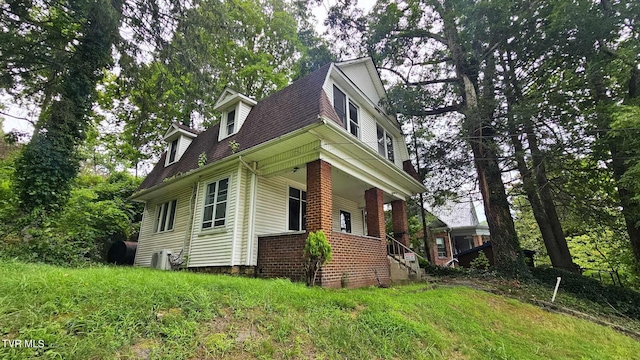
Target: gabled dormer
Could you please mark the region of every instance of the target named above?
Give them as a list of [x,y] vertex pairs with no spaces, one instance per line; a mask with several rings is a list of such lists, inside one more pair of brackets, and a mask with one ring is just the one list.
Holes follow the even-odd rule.
[[198,133],[197,131],[181,124],[174,122],[169,128],[163,137],[163,138],[167,145],[167,153],[165,161],[165,166],[168,166],[179,161],[179,160]]
[[214,105],[214,111],[220,111],[222,114],[218,139],[220,141],[231,135],[235,134],[239,131],[252,108],[258,103],[254,100],[236,91],[226,87]]

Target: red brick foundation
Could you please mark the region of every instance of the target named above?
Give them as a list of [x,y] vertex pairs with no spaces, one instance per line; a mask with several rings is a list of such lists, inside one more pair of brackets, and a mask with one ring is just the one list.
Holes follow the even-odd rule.
[[307,233],[298,233],[295,234],[260,237],[258,239],[258,256],[256,270],[256,276],[266,278],[288,278],[294,281],[305,281],[303,252],[305,243],[307,237]]
[[377,285],[376,272],[381,284],[390,285],[390,273],[386,250],[386,243],[378,239],[353,235],[340,232],[332,232],[330,242],[332,247],[333,257],[331,261],[322,268],[320,276],[322,286],[325,287],[337,288],[341,287],[343,278],[347,280],[349,288],[354,288],[366,286]]

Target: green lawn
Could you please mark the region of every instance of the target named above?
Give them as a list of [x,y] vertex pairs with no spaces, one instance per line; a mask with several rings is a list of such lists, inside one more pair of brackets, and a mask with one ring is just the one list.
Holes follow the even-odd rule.
[[0,347],[0,359],[59,358],[66,359],[139,358],[196,359],[206,358],[259,359],[283,358],[348,359],[394,358],[399,359],[640,359],[640,343],[608,328],[567,316],[552,314],[528,304],[464,287],[435,287],[421,284],[384,289],[334,290],[310,288],[283,280],[265,280],[176,272],[163,272],[146,269],[100,267],[84,269],[71,269],[11,262],[0,264],[0,332],[3,340],[44,340],[44,348],[22,348]]

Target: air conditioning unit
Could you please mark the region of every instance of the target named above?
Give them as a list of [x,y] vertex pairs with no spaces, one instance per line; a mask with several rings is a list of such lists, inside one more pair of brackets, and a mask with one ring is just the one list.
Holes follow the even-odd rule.
[[164,250],[157,251],[152,254],[151,264],[151,268],[163,270],[171,270],[170,255],[172,254],[171,250],[162,249]]

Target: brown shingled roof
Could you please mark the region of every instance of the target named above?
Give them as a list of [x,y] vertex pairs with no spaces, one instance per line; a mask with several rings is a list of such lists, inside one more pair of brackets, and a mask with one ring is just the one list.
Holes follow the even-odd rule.
[[247,149],[276,138],[318,121],[320,114],[332,120],[344,127],[343,123],[337,115],[322,87],[331,65],[327,64],[318,70],[296,81],[289,86],[273,94],[259,102],[251,110],[239,131],[235,134],[228,137],[219,143],[218,138],[220,123],[199,134],[193,141],[177,163],[164,167],[166,152],[161,156],[158,162],[142,183],[138,190],[147,189],[159,184],[166,178],[179,174],[184,174],[197,168],[200,154],[205,153],[209,163],[224,159],[232,154],[228,141],[235,140],[239,145],[238,152]]

